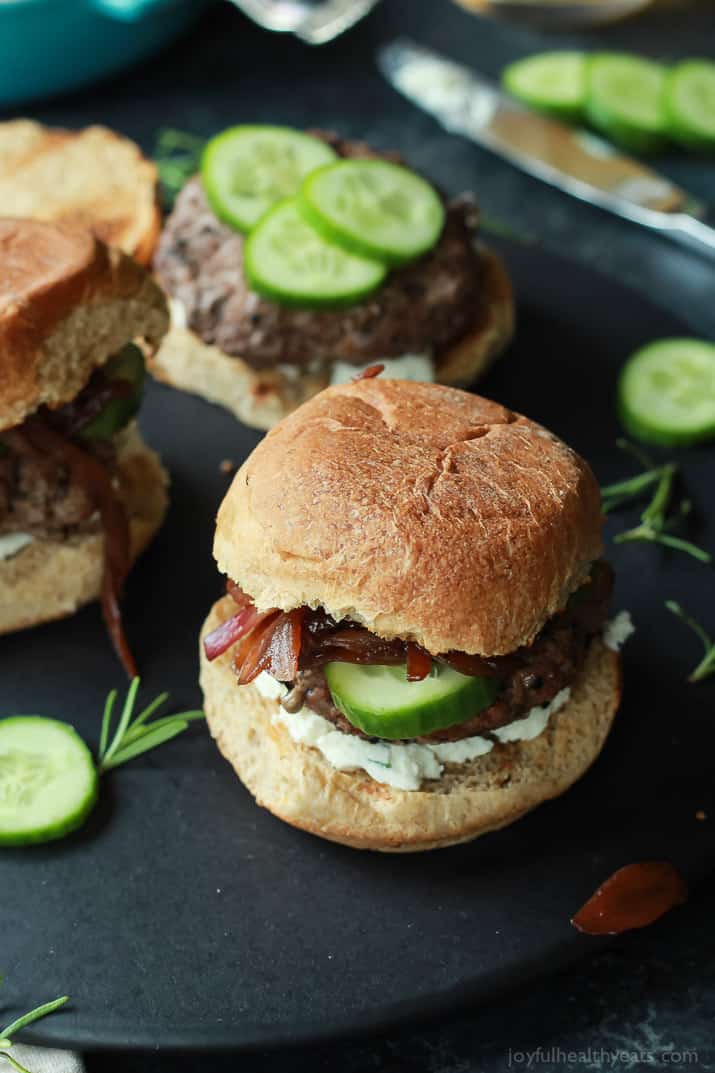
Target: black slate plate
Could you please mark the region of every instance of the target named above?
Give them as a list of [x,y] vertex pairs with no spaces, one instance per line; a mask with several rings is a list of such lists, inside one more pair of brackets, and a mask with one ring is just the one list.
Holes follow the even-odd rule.
[[[508,829],[466,846],[424,855],[390,857],[350,851],[295,831],[258,809],[215,750],[202,726],[105,779],[100,807],[84,831],[55,846],[1,853],[0,947],[10,1013],[59,993],[70,993],[72,1006],[27,1033],[35,1042],[91,1047],[248,1048],[312,1040],[427,1016],[469,1000],[487,998],[593,948],[569,926],[569,916],[612,870],[628,862],[655,857],[673,859],[693,880],[715,862],[712,825],[694,819],[701,807],[712,815],[713,686],[687,687],[683,679],[698,654],[694,639],[662,608],[665,597],[675,597],[711,625],[715,578],[703,565],[640,545],[608,549],[619,573],[614,606],[631,609],[639,628],[625,655],[626,692],[621,714],[601,760],[574,790]],[[602,481],[630,471],[630,463],[615,450],[614,375],[628,352],[652,337],[682,333],[682,325],[613,283],[534,248],[499,243],[508,260],[521,303],[518,342],[484,384],[484,392],[543,421],[589,457]],[[220,411],[190,397],[152,385],[142,422],[148,439],[160,449],[174,477],[174,499],[167,526],[131,578],[125,614],[149,695],[169,687],[176,705],[196,705],[196,635],[202,618],[221,587],[211,559],[212,519],[229,479],[218,470],[221,459],[240,461],[259,439]],[[69,621],[1,639],[2,712],[41,712],[70,720],[95,744],[104,693],[123,679],[103,633],[99,612],[91,607]],[[691,493],[708,515],[699,528],[700,539],[715,546],[712,456],[701,450],[681,453]]]

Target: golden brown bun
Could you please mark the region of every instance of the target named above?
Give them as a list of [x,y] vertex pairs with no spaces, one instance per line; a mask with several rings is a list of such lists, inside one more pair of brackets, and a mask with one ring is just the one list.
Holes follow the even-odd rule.
[[[0,561],[0,635],[70,615],[80,607],[99,597],[103,572],[104,538],[101,532],[72,537],[64,541],[36,540],[10,559]],[[131,426],[123,435],[119,457],[119,492],[129,514],[133,562],[137,559],[161,526],[168,506],[169,479],[156,454],[144,444],[135,426]]]
[[168,329],[168,309],[164,295],[149,273],[119,249],[109,249],[87,231],[35,221],[0,218],[0,430],[12,428],[43,404],[56,408],[76,396],[94,369],[133,338],[142,337],[155,347]]
[[29,217],[47,221],[67,223],[91,230],[108,244],[119,247],[145,265],[150,263],[161,225],[156,165],[145,158],[133,142],[104,127],[94,126],[78,131],[50,129],[26,118],[0,123],[0,210],[4,216]]
[[[564,792],[587,770],[602,748],[620,700],[620,658],[598,640],[593,642],[586,662],[573,687],[571,699],[551,720],[545,731],[534,740],[498,745],[487,755],[461,765],[447,765],[440,780],[425,782],[421,791],[403,791],[377,782],[361,771],[336,771],[316,749],[294,742],[282,724],[271,722],[279,704],[261,696],[253,686],[238,687],[231,665],[230,651],[211,664],[201,654],[201,679],[208,725],[221,751],[258,802],[284,821],[318,836],[356,848],[392,852],[427,850],[463,842],[512,823],[537,805]],[[226,598],[213,607],[204,631],[214,628],[232,612]]]
[[219,510],[214,551],[220,569],[251,595],[259,608],[321,606],[337,618],[356,619],[381,636],[414,640],[435,654],[452,650],[489,655],[508,653],[530,642],[588,574],[589,564],[601,554],[600,490],[588,465],[543,427],[488,400],[445,386],[377,378],[328,388],[283,421],[266,436],[240,468]]
[[[268,429],[329,384],[331,371],[328,366],[313,372],[296,368],[293,377],[278,369],[257,371],[241,358],[229,356],[217,347],[206,344],[190,329],[173,326],[157,353],[149,362],[150,370],[156,378],[174,387],[200,396],[227,409],[246,425],[261,429]],[[484,268],[485,305],[473,330],[442,354],[437,361],[436,376],[440,383],[465,386],[481,376],[508,345],[514,331],[514,306],[510,281],[501,259],[489,249],[479,246]]]

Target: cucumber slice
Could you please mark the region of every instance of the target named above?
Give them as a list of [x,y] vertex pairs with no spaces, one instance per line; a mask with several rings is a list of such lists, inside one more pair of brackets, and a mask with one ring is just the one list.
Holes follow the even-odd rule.
[[667,78],[666,68],[656,62],[623,53],[601,53],[593,56],[588,63],[587,82],[586,114],[592,125],[606,134],[611,140],[634,152],[652,152],[663,145],[667,131],[664,103]]
[[55,720],[32,716],[0,719],[0,845],[21,845],[45,842],[60,838],[79,827],[91,811],[97,799],[98,778],[91,752],[70,725]]
[[249,231],[266,211],[277,202],[298,192],[303,178],[313,170],[336,159],[335,151],[320,140],[290,128],[275,126],[242,125],[230,128],[210,140],[203,153],[201,167],[202,182],[210,204],[217,216],[232,227],[245,232]]
[[340,662],[326,664],[325,675],[334,703],[352,724],[371,736],[389,740],[413,738],[460,723],[492,704],[501,689],[500,683],[493,679],[465,676],[445,664],[433,663],[430,675],[420,682],[407,682],[405,665],[359,665]]
[[96,417],[80,431],[83,439],[110,439],[135,416],[140,407],[146,372],[144,358],[140,349],[135,344],[128,344],[105,364],[103,371],[110,380],[121,380],[131,384],[134,390],[132,395],[122,398],[112,399]]
[[668,446],[687,446],[715,437],[715,344],[691,338],[675,338],[658,341],[642,348],[628,360],[621,372],[618,385],[618,403],[622,424],[632,436],[646,443]]
[[247,238],[244,253],[244,267],[249,284],[258,293],[283,304],[310,307],[329,307],[356,302],[375,290],[384,280],[387,268],[381,263],[353,255],[327,241],[304,218],[295,199],[286,199],[266,214]]
[[320,169],[306,179],[301,189],[300,204],[308,220],[329,240],[356,254],[381,260],[390,265],[402,264],[419,256],[435,245],[444,227],[445,212],[442,200],[430,184],[406,168],[381,160],[353,159],[338,162]]
[[507,66],[502,73],[502,84],[510,94],[532,108],[568,121],[577,121],[583,117],[586,100],[586,84],[587,62],[584,53],[564,50],[537,54],[515,62]]
[[677,64],[669,73],[665,93],[665,109],[670,137],[689,148],[715,150],[715,62],[694,59]]

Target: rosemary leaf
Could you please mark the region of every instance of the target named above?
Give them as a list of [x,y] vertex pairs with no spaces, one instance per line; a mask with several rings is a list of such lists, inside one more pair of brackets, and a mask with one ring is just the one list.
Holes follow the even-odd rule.
[[110,692],[106,699],[101,728],[101,733],[99,749],[99,754],[101,758],[104,754],[107,747],[112,711],[117,695],[117,689]]
[[113,704],[113,693],[108,697],[105,707],[97,766],[99,774],[118,767],[133,758],[170,740],[187,728],[190,722],[204,717],[204,712],[195,710],[169,715],[149,722],[150,718],[168,698],[168,693],[161,693],[137,715],[133,716],[140,678],[134,678],[130,684],[119,720],[109,745],[111,711]]
[[188,724],[189,722],[205,718],[203,711],[198,710],[163,717],[155,721],[148,726],[143,725],[137,726],[136,722],[131,725],[124,738],[122,745],[122,750],[134,741],[143,737],[148,733],[179,719]]
[[155,729],[152,727],[146,728],[145,733],[126,746],[120,749],[107,761],[102,765],[102,771],[106,771],[118,766],[172,739],[185,730],[189,725],[187,721],[177,717],[166,724]]
[[668,600],[664,606],[679,618],[699,637],[705,650],[705,655],[689,675],[689,682],[699,682],[715,672],[715,645],[707,632],[697,621],[688,615],[676,601]]
[[140,681],[138,677],[133,679],[129,687],[122,712],[113,738],[111,743],[104,753],[100,752],[100,770],[106,769],[108,762],[120,746],[122,739],[129,725]]
[[66,1004],[69,1000],[69,996],[63,996],[37,1007],[33,1010],[12,1022],[12,1023],[0,1031],[0,1037],[6,1040],[10,1038],[17,1032],[40,1019],[54,1012]]
[[30,1071],[19,1063],[11,1054],[4,1052],[0,1056],[2,1058],[9,1064],[16,1073],[30,1073]]

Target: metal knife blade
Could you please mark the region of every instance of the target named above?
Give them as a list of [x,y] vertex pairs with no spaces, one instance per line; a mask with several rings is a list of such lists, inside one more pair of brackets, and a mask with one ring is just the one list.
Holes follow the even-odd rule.
[[531,111],[501,92],[496,86],[469,69],[407,39],[399,39],[383,47],[378,54],[379,67],[392,86],[424,110],[434,115],[446,130],[462,135],[492,150],[533,175],[577,197],[715,255],[715,230],[698,218],[704,214],[704,206],[684,190],[641,163],[619,153],[611,144],[585,131],[571,128]]

